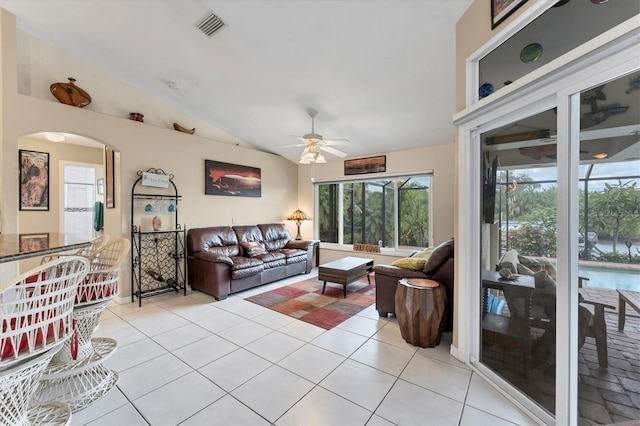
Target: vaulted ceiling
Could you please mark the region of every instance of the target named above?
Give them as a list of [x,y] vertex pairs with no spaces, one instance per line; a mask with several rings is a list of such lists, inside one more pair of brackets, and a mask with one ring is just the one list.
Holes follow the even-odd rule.
[[[19,28],[155,96],[259,149],[275,153],[297,161],[302,149],[297,147],[282,148],[297,142],[292,136],[311,132],[311,120],[305,111],[312,107],[319,111],[315,121],[315,131],[327,138],[346,138],[352,142],[339,148],[351,157],[454,141],[454,129],[450,121],[454,111],[455,83],[455,24],[472,0],[380,0],[376,1],[354,0],[241,0],[94,0],[74,1],[52,0],[0,0],[0,6],[16,15]],[[211,37],[206,37],[196,26],[212,12],[226,24]],[[168,82],[175,82],[180,90],[167,90]],[[328,161],[337,158],[327,154]]]

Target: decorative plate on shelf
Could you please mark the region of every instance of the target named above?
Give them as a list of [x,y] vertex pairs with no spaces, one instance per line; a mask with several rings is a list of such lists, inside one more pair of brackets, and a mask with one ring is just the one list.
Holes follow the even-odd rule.
[[520,54],[520,58],[522,62],[526,63],[530,63],[536,61],[541,55],[543,51],[543,47],[538,43],[531,43],[523,48]]

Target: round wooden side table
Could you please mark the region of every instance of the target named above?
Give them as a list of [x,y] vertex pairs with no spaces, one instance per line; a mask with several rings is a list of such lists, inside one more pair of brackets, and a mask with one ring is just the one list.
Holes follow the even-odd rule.
[[407,343],[422,347],[433,347],[439,344],[446,322],[446,314],[445,310],[447,305],[446,292],[441,284],[432,280],[416,278],[405,278],[399,280],[395,295],[395,310],[402,336]]

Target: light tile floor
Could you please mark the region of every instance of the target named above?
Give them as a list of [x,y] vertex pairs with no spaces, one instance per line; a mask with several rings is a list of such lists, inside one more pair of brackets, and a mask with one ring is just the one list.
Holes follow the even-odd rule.
[[450,335],[445,334],[439,347],[427,349],[414,347],[403,341],[395,318],[379,318],[374,305],[329,331],[247,302],[243,298],[310,277],[298,276],[232,296],[220,302],[201,292],[188,292],[187,296],[171,293],[145,299],[141,308],[136,304],[110,304],[95,335],[115,338],[119,344],[117,351],[106,361],[106,365],[120,374],[118,385],[99,401],[72,416],[72,425],[269,425],[473,425],[536,424],[468,368],[449,354]]

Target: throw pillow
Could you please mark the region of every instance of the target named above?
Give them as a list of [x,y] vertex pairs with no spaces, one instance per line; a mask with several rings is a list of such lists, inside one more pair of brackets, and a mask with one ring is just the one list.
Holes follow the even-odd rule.
[[442,243],[435,248],[429,257],[423,269],[424,273],[430,276],[436,272],[443,266],[450,257],[453,257],[454,251],[454,241],[455,240],[451,239]]
[[256,256],[267,254],[264,243],[257,241],[251,241],[249,242],[242,242],[241,245],[243,248],[244,254],[249,257],[258,257]]
[[534,275],[534,271],[533,271],[527,267],[519,263],[517,265],[517,273],[521,275]]
[[518,255],[518,259],[520,263],[528,268],[534,272],[537,272],[543,270],[547,272],[551,278],[555,279],[556,275],[556,271],[555,267],[548,259],[541,257],[535,257]]
[[498,262],[498,270],[504,268],[508,268],[513,274],[518,273],[518,262],[519,264],[518,256],[518,252],[513,249],[506,252]]
[[432,253],[435,249],[435,247],[429,247],[425,249],[424,250],[417,253],[410,257],[425,259],[428,259],[431,255]]
[[540,288],[555,287],[556,283],[554,279],[544,270],[540,270],[542,271],[535,272],[533,275],[535,282],[535,287]]
[[427,260],[428,259],[412,257],[404,258],[394,260],[391,265],[406,269],[421,270],[424,266]]

